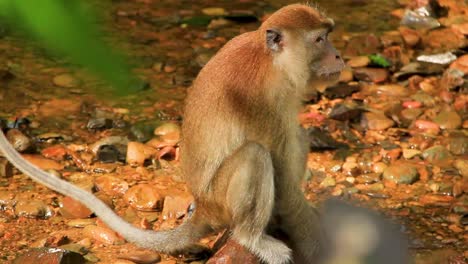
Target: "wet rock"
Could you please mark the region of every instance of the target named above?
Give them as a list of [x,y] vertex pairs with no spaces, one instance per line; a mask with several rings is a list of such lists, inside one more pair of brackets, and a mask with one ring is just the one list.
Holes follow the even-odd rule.
[[434,194],[426,194],[419,197],[419,202],[423,205],[430,205],[445,206],[449,205],[453,202],[455,198],[451,196]]
[[30,139],[19,130],[17,129],[10,129],[6,134],[6,136],[8,140],[18,152],[22,152],[26,150],[31,147],[32,143]]
[[70,74],[61,74],[54,77],[53,80],[54,85],[61,87],[68,88],[74,88],[80,85],[81,83],[76,77]]
[[140,142],[145,142],[149,140],[153,137],[153,133],[156,125],[159,124],[159,121],[147,121],[143,122],[139,122],[131,126],[130,129],[131,137],[135,139]]
[[25,200],[18,200],[17,204],[15,206],[15,213],[16,215],[25,217],[30,218],[38,218],[42,219],[50,217],[52,215],[52,211],[50,207],[47,206],[43,201]]
[[81,264],[86,262],[83,256],[77,253],[62,249],[56,248],[33,248],[35,249],[30,249],[25,253],[19,257],[14,260],[13,264],[35,264],[39,263],[56,264]]
[[38,155],[35,155],[26,154],[22,155],[25,159],[43,170],[49,170],[47,169],[58,170],[62,170],[64,166],[57,162],[53,160],[42,157]]
[[457,69],[464,73],[466,76],[468,73],[468,54],[460,57],[450,65],[450,69]]
[[345,83],[339,83],[335,85],[327,88],[324,92],[324,94],[327,98],[332,99],[340,98],[344,98],[351,95],[356,92],[357,92],[362,88],[358,85],[353,85]]
[[408,89],[407,89],[403,86],[396,84],[388,84],[386,85],[380,85],[376,87],[377,94],[382,95],[384,95],[394,97],[404,97],[408,95]]
[[231,239],[211,258],[210,258],[206,264],[228,264],[226,263],[233,264],[259,264],[260,262],[256,257],[256,256],[251,253],[246,249]]
[[402,103],[402,106],[405,108],[409,109],[420,108],[422,105],[422,103],[418,101],[406,101]]
[[39,142],[43,142],[52,143],[59,141],[70,141],[72,138],[70,136],[58,133],[50,132],[46,132],[48,133],[39,134],[41,135],[36,136],[36,138]]
[[15,194],[11,192],[7,191],[0,191],[0,207],[4,208],[6,207],[11,208],[15,205],[17,201],[15,199]]
[[424,62],[437,64],[441,64],[443,65],[448,64],[452,62],[457,58],[453,53],[449,52],[444,52],[446,53],[441,53],[426,55],[426,54],[418,56],[416,59],[420,62]]
[[345,63],[349,66],[353,68],[364,67],[365,67],[370,64],[370,60],[368,56],[355,56],[357,57],[352,57]]
[[73,219],[67,222],[67,225],[71,227],[83,228],[84,227],[90,225],[96,225],[96,221],[95,219],[91,219],[88,218],[84,219]]
[[319,128],[315,127],[309,127],[311,128],[307,129],[307,133],[309,141],[310,148],[315,150],[322,149],[320,150],[329,149],[347,148],[347,145],[343,143],[336,141],[328,132],[324,131]]
[[454,111],[442,111],[434,118],[434,122],[438,124],[439,125],[441,129],[456,129],[460,127],[462,123],[461,117]]
[[63,217],[68,218],[86,218],[92,215],[93,213],[92,211],[82,204],[68,196],[66,196],[62,199],[61,204],[60,213]]
[[125,155],[121,153],[117,147],[113,145],[101,145],[98,150],[96,155],[98,160],[104,163],[111,163],[116,162],[120,160],[125,160]]
[[151,147],[141,143],[137,142],[129,142],[127,146],[127,151],[126,160],[128,164],[141,166],[142,164],[143,166],[144,161],[149,158],[154,156],[157,154],[157,150]]
[[108,118],[91,118],[88,122],[86,126],[89,130],[96,130],[105,129],[109,129],[113,127],[113,120]]
[[160,263],[161,259],[161,256],[157,253],[152,251],[146,250],[132,250],[132,251],[125,254],[122,254],[117,257],[120,259],[122,259],[131,261],[138,264],[147,264]]
[[379,49],[381,45],[379,40],[375,35],[371,34],[372,35],[363,35],[352,37],[348,43],[345,49],[344,54],[345,57],[358,56],[364,55],[365,56],[372,54],[378,53]]
[[132,187],[126,192],[124,196],[124,200],[134,208],[138,210],[145,211],[150,211],[161,210],[163,203],[163,198],[161,194],[152,186],[148,184],[139,184]]
[[85,253],[86,255],[89,251],[85,246],[75,243],[68,243],[70,244],[61,245],[60,248],[65,250],[73,252],[84,255]]
[[451,135],[447,138],[448,144],[447,142],[447,147],[450,152],[456,155],[464,155],[468,154],[468,136],[460,135]]
[[353,81],[354,77],[352,70],[348,67],[346,67],[340,72],[339,82],[344,83],[350,82]]
[[399,30],[402,37],[406,45],[410,47],[413,47],[419,44],[421,40],[421,37],[418,31],[405,27],[400,27]]
[[463,77],[465,74],[460,70],[456,68],[450,68],[452,69],[447,69],[444,73],[442,78],[440,82],[440,87],[445,90],[452,90],[463,85],[465,81]]
[[364,184],[370,184],[378,182],[381,180],[381,174],[379,173],[371,173],[367,174],[363,174],[355,178],[357,183]]
[[464,36],[451,28],[445,28],[441,29],[438,29],[430,31],[427,34],[423,35],[423,46],[433,50],[439,51],[443,51],[452,50],[464,47],[466,44],[466,40]]
[[321,187],[324,188],[332,187],[336,185],[336,181],[333,177],[329,176],[327,176],[320,184]]
[[329,118],[342,121],[351,120],[357,119],[361,115],[362,111],[361,109],[354,105],[342,103],[343,104],[338,104],[333,107],[329,115]]
[[394,125],[394,121],[386,117],[384,114],[380,113],[367,112],[363,114],[362,115],[361,122],[361,126],[371,130],[384,130],[393,126]]
[[128,140],[126,137],[116,136],[109,136],[111,137],[106,137],[99,140],[94,143],[90,146],[91,150],[94,154],[97,154],[98,150],[104,145],[112,145],[116,146],[120,145],[124,145],[124,146],[128,144]]
[[128,183],[125,181],[119,178],[112,175],[102,175],[104,176],[97,177],[95,180],[95,185],[98,190],[102,191],[106,194],[110,196],[123,195],[126,193],[129,188]]
[[409,164],[405,163],[397,163],[391,165],[384,170],[383,174],[383,178],[386,180],[399,184],[411,184],[415,182],[419,179],[419,174],[417,169],[413,166]]
[[442,162],[446,161],[452,157],[451,153],[444,147],[440,145],[436,145],[436,146],[431,147],[423,151],[422,156],[424,159],[432,163]]
[[0,178],[8,178],[12,176],[13,176],[13,168],[14,168],[12,164],[6,159],[2,158],[0,158]]
[[445,66],[440,64],[427,63],[419,62],[412,62],[402,67],[399,72],[395,73],[394,76],[397,80],[403,80],[408,78],[414,75],[419,75],[423,76],[439,74],[443,72],[445,70]]
[[406,159],[411,159],[416,156],[421,154],[422,152],[420,150],[414,149],[403,149],[403,157]]
[[193,197],[187,193],[178,193],[174,194],[166,195],[164,199],[164,203],[163,207],[162,214],[163,219],[175,218],[178,219],[182,218],[186,214],[189,207],[193,201]]
[[222,16],[227,14],[226,10],[224,8],[218,7],[207,7],[209,8],[204,8],[201,10],[203,14],[211,16]]
[[355,68],[354,71],[354,76],[357,80],[376,83],[381,83],[387,80],[389,76],[389,74],[388,70],[381,68],[373,68],[363,67],[361,68]]
[[414,124],[414,128],[415,127],[420,130],[425,132],[426,133],[436,135],[440,132],[440,128],[439,125],[433,122],[425,120],[415,120]]
[[83,227],[83,235],[90,238],[102,243],[107,244],[114,245],[121,244],[125,241],[122,238],[117,235],[117,233],[107,228],[98,226],[90,225]]
[[68,149],[65,147],[61,145],[53,145],[42,150],[41,153],[44,157],[58,161],[63,160],[68,153]]
[[466,160],[458,159],[454,161],[454,166],[465,179],[468,179],[468,161]]

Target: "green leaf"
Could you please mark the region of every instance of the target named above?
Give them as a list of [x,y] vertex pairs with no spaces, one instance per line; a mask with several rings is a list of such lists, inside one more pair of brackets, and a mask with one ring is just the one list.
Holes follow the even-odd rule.
[[373,55],[370,55],[369,58],[371,60],[371,64],[373,64],[381,67],[386,68],[391,66],[391,64],[386,58],[381,55],[377,54]]
[[107,81],[115,90],[119,94],[125,94],[135,91],[135,86],[136,80],[130,73],[130,69],[122,55],[118,53],[103,41],[100,33],[90,18],[94,15],[89,8],[85,9],[82,3],[76,0],[36,0],[32,1],[22,0],[0,0],[0,15],[4,16],[10,21],[12,25],[17,25],[39,41],[50,51],[59,55],[68,57],[71,62],[86,67],[93,73]]

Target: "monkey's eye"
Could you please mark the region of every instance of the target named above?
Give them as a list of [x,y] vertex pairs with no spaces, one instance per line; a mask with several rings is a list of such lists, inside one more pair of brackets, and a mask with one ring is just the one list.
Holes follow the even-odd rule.
[[322,36],[320,36],[316,38],[315,42],[317,43],[321,43],[325,41],[325,38]]

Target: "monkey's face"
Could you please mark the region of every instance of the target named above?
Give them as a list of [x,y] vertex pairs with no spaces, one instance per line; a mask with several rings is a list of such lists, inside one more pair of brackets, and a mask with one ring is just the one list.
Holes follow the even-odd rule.
[[339,53],[328,39],[328,35],[332,30],[333,21],[329,20],[328,26],[325,26],[313,29],[288,30],[270,29],[266,31],[267,45],[273,53],[275,64],[280,66],[286,72],[290,79],[299,86],[304,85],[308,87],[315,86],[327,86],[333,84],[338,81],[341,72],[345,65]]

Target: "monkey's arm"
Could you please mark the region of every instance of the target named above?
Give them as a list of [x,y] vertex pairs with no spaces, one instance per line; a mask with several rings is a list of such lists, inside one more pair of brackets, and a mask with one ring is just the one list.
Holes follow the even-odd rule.
[[90,193],[68,182],[49,174],[33,165],[24,159],[13,147],[8,141],[3,133],[0,133],[0,151],[16,168],[36,181],[64,195],[66,195],[82,203],[96,214],[104,223],[124,237],[125,239],[142,247],[147,248],[166,253],[175,253],[184,250],[190,249],[197,250],[192,243],[197,241],[204,234],[204,230],[194,228],[191,218],[176,229],[165,231],[157,231],[143,230],[133,226],[121,218],[102,201]]

